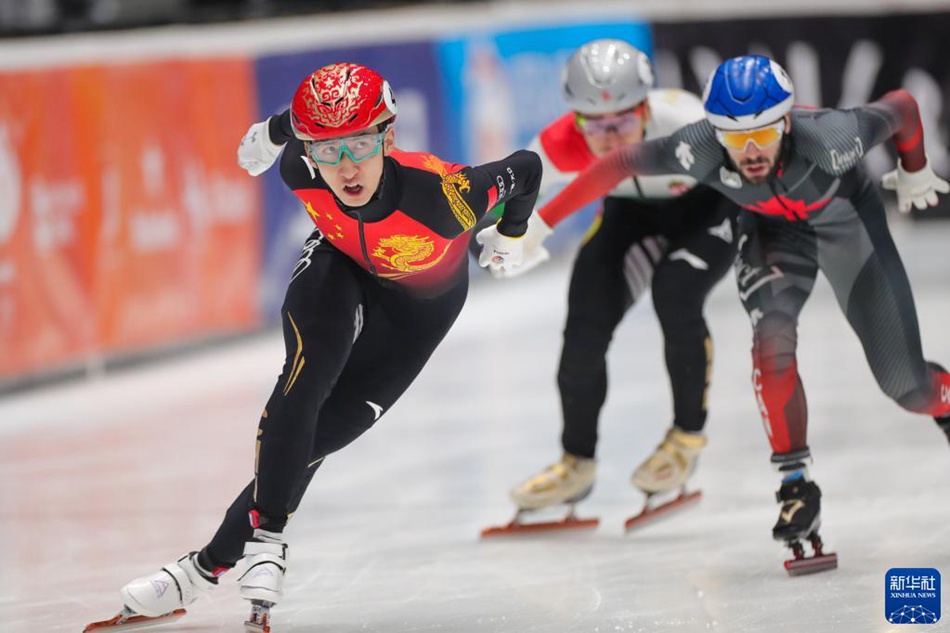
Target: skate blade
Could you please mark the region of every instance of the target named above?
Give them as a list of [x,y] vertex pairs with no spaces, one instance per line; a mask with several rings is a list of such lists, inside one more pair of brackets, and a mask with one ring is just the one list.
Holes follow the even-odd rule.
[[689,493],[681,493],[675,498],[665,503],[660,504],[652,508],[647,507],[637,515],[632,516],[626,520],[624,526],[626,531],[628,532],[641,528],[658,520],[677,513],[681,510],[686,509],[701,499],[702,492],[699,490]]
[[252,603],[251,613],[249,619],[245,621],[244,628],[246,633],[270,633],[270,607],[274,603],[254,600]]
[[838,565],[837,553],[830,553],[805,558],[786,560],[784,566],[789,575],[793,577],[798,576],[816,573],[823,571],[836,569]]
[[581,519],[570,516],[560,520],[531,523],[522,523],[516,520],[502,526],[494,526],[485,528],[480,532],[481,537],[528,534],[533,533],[565,531],[596,528],[599,524],[599,518],[591,518]]
[[269,623],[269,619],[266,619],[261,623],[249,621],[249,620],[244,623],[244,627],[245,633],[270,633],[271,629]]
[[172,622],[177,620],[186,614],[186,609],[179,609],[161,616],[151,617],[135,614],[129,610],[124,610],[109,620],[91,623],[85,627],[83,633],[88,633],[94,631],[104,631],[117,632],[149,627]]

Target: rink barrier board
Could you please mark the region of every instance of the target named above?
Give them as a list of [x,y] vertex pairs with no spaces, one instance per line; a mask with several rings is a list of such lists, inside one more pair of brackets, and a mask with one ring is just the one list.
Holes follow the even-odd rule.
[[[578,41],[596,32],[635,39],[638,22],[602,20],[599,24],[499,28],[471,34],[270,54],[251,58],[235,55],[88,64],[0,73],[0,382],[18,378],[217,335],[252,331],[274,321],[293,262],[311,227],[275,171],[251,180],[234,165],[235,147],[249,122],[283,109],[299,76],[326,62],[349,58],[378,67],[392,80],[400,99],[399,139],[409,149],[426,147],[451,159],[472,163],[523,145],[558,107],[556,81],[534,81],[558,66]],[[818,101],[836,106],[857,105],[901,85],[919,97],[930,157],[938,174],[950,171],[950,67],[941,62],[950,55],[950,13],[877,15],[759,19],[657,22],[645,31],[655,51],[658,85],[700,91],[704,73],[721,58],[750,51],[773,54],[791,72],[801,102]],[[591,216],[579,214],[576,226],[560,229],[551,244],[563,254],[574,249]],[[893,166],[893,153],[881,148],[867,156],[868,169],[875,177]],[[500,86],[495,99],[487,98],[480,72]],[[915,213],[915,218],[946,214],[945,200],[937,212]],[[533,106],[519,101],[525,94],[539,100]],[[839,35],[845,28],[856,37],[846,40]],[[519,113],[510,119],[498,114],[507,110]]]

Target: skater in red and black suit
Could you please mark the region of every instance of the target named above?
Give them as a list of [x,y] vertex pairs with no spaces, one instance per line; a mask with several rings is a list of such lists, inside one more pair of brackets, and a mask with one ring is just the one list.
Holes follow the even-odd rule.
[[[266,170],[283,150],[280,168],[283,181],[293,190],[316,225],[294,269],[281,312],[286,351],[284,367],[259,421],[256,475],[230,507],[208,546],[122,588],[125,608],[109,625],[167,617],[217,584],[217,578],[244,557],[247,565],[239,581],[241,596],[253,602],[251,624],[265,630],[269,607],[281,598],[287,548],[281,533],[325,457],[349,444],[377,422],[413,382],[459,314],[468,292],[467,235],[486,211],[504,202],[501,222],[479,233],[485,248],[480,263],[498,272],[520,264],[522,240],[541,180],[541,159],[525,149],[499,161],[471,167],[446,162],[430,154],[401,152],[394,147],[395,98],[389,84],[373,70],[354,64],[335,64],[317,70],[300,85],[289,111],[252,126],[239,147],[239,163],[254,176]],[[171,587],[160,595],[154,589],[156,582]]]
[[866,106],[845,110],[792,108],[793,87],[783,68],[761,55],[728,59],[711,75],[704,92],[705,119],[662,138],[627,147],[599,159],[538,213],[552,224],[634,175],[681,173],[719,191],[740,205],[737,278],[740,297],[753,325],[753,383],[773,451],[772,461],[783,477],[777,496],[782,510],[772,532],[775,539],[789,542],[799,559],[802,537],[816,545],[820,514],[820,490],[808,477],[807,408],[796,360],[798,316],[813,287],[819,269],[827,277],[848,320],[860,340],[874,376],[884,393],[905,409],[931,416],[950,436],[950,373],[923,357],[915,306],[906,274],[888,229],[883,199],[860,162],[869,148],[892,139],[899,155],[898,169],[884,176],[883,186],[895,190],[901,211],[936,205],[938,192],[948,193],[950,186],[934,174],[925,155],[922,129],[916,102],[907,91],[897,90]]
[[[625,179],[606,195],[601,209],[584,238],[573,266],[557,381],[562,411],[561,458],[513,487],[510,494],[517,508],[516,523],[508,530],[592,526],[596,521],[524,521],[533,511],[566,504],[569,519],[576,504],[591,494],[595,481],[599,418],[609,390],[607,356],[615,331],[627,313],[650,293],[663,336],[665,364],[672,392],[671,425],[654,452],[633,471],[630,482],[647,496],[643,511],[634,521],[639,523],[699,497],[698,492],[682,495],[706,443],[707,394],[713,359],[713,342],[703,314],[706,297],[729,270],[734,259],[737,205],[710,187],[696,186],[694,179],[675,174]],[[549,196],[599,157],[619,147],[665,136],[705,116],[700,98],[683,90],[654,88],[652,65],[644,53],[621,39],[598,39],[582,45],[569,57],[562,74],[562,96],[571,111],[546,126],[528,147],[538,153],[545,168],[538,199]],[[526,243],[537,243],[552,231],[540,214],[529,223]],[[527,248],[534,256],[505,277],[523,273],[545,258],[544,249]]]

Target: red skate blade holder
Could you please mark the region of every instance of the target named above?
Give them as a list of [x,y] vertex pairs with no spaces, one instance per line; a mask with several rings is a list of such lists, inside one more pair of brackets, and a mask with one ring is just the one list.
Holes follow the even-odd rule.
[[270,609],[274,603],[266,601],[253,600],[251,614],[248,620],[244,622],[245,633],[271,633],[270,620]]
[[135,614],[130,611],[121,612],[109,620],[91,623],[85,627],[83,633],[89,633],[95,631],[106,631],[115,632],[133,630],[173,622],[186,615],[186,609],[177,609],[172,612],[161,616],[151,617]]
[[629,532],[645,526],[663,518],[667,517],[687,508],[701,499],[702,495],[701,489],[687,493],[683,492],[673,499],[667,502],[658,505],[652,508],[646,507],[638,514],[630,517],[624,523],[625,531]]
[[811,574],[838,568],[838,558],[836,553],[828,553],[809,557],[786,560],[784,566],[789,575],[793,577],[798,576]]
[[518,512],[512,521],[505,525],[486,527],[479,533],[482,538],[495,536],[518,535],[536,533],[566,531],[585,529],[592,529],[598,527],[600,521],[599,518],[587,518],[581,519],[576,517],[572,509],[563,519],[529,523],[521,522],[522,512]]

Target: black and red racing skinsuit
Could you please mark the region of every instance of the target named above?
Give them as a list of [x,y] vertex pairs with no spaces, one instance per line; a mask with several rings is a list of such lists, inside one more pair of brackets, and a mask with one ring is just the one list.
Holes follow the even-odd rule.
[[[687,432],[702,433],[707,417],[707,396],[713,361],[713,340],[704,316],[705,298],[728,271],[734,259],[737,205],[716,191],[679,174],[625,179],[603,199],[602,208],[583,239],[573,265],[568,295],[568,309],[557,376],[563,423],[561,443],[565,453],[594,459],[598,440],[599,417],[608,393],[608,352],[617,328],[628,311],[649,292],[663,335],[664,358],[672,393],[673,427]],[[529,147],[538,152],[545,169],[538,200],[548,197],[554,188],[567,183],[596,159],[571,112],[544,127]],[[682,90],[651,90],[648,94],[649,115],[645,119],[643,140],[663,137],[705,116],[699,98]]]
[[415,379],[460,312],[468,291],[467,244],[470,230],[491,207],[505,203],[498,231],[511,237],[524,235],[541,179],[541,161],[535,153],[522,150],[496,162],[471,167],[445,162],[431,154],[396,151],[385,157],[381,182],[373,199],[363,207],[348,208],[339,201],[306,156],[303,143],[291,136],[286,113],[269,121],[271,140],[285,144],[279,170],[286,185],[293,190],[316,225],[293,271],[281,312],[286,351],[284,367],[259,422],[256,476],[232,504],[215,536],[198,557],[203,567],[219,571],[232,567],[242,555],[244,544],[253,535],[248,513],[254,508],[266,530],[281,531],[323,459],[356,439],[384,415]]
[[905,171],[914,172],[926,165],[921,124],[916,103],[908,92],[899,89],[866,106],[845,110],[813,110],[793,108],[775,169],[765,183],[753,184],[742,177],[717,140],[714,128],[705,120],[687,126],[667,137],[622,149],[597,161],[539,212],[553,222],[611,190],[621,180],[633,174],[683,173],[722,193],[741,206],[736,272],[740,298],[753,324],[753,385],[777,465],[808,456],[806,402],[796,360],[798,314],[811,292],[819,269],[828,278],[841,308],[861,342],[870,367],[882,391],[906,409],[944,419],[950,412],[950,374],[923,357],[916,312],[908,279],[888,229],[883,200],[860,162],[871,147],[893,138]]

